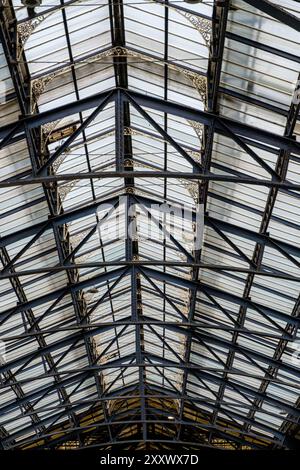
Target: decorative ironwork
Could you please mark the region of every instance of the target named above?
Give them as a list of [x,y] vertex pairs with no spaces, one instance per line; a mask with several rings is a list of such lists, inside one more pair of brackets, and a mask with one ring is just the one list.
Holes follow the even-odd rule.
[[[89,304],[97,293],[98,291],[97,289],[93,290],[94,289],[89,289],[88,291],[84,291],[83,294],[84,294],[84,298],[87,304]],[[78,263],[78,258],[76,260]]]
[[80,263],[79,264],[83,263],[94,254],[91,251],[90,253],[86,253],[78,256],[76,259],[76,263]]
[[193,199],[196,204],[198,201],[198,183],[194,181],[183,179],[180,178],[179,180],[188,191],[190,195]]
[[127,136],[137,135],[141,133],[140,132],[133,129],[129,127],[124,127],[124,135]]
[[[61,120],[57,120],[45,124],[41,126],[42,142],[42,148],[45,149],[46,147],[47,142],[49,138],[49,137],[57,125],[60,121]],[[54,168],[54,165],[53,166]]]
[[140,162],[134,161],[133,163],[134,167],[137,167],[148,168],[152,170],[153,170],[153,167],[150,165],[144,162]]
[[74,235],[71,235],[70,241],[72,245],[72,247],[77,246],[86,236],[90,231],[89,229],[88,229]]
[[57,172],[60,166],[65,160],[67,156],[70,152],[70,149],[66,149],[54,162],[52,165],[52,170],[53,168],[54,173],[58,173]]
[[[189,80],[191,80],[194,86],[197,90],[200,96],[202,101],[205,102],[206,100],[207,85],[207,81],[206,77],[195,72],[188,70],[183,67],[177,65],[171,64],[165,61],[161,61],[163,65],[167,65],[169,69],[177,71],[184,74]],[[144,54],[139,53],[123,47],[116,47],[115,50],[115,56],[124,56],[138,58],[144,61],[153,62],[153,58],[150,57]]]
[[42,133],[47,136],[49,136],[54,129],[55,129],[57,125],[60,121],[61,120],[57,120],[55,121],[49,122],[41,126]]
[[200,141],[202,144],[203,132],[203,124],[200,123],[195,121],[189,120],[188,121],[188,122],[194,130]]
[[[199,138],[201,145],[202,143],[202,139],[203,127],[200,123],[193,121],[188,120],[189,124],[193,127],[196,133]],[[149,168],[153,170],[153,167],[144,162],[140,162],[134,161],[126,165],[126,162],[130,162],[130,160],[126,160],[125,162],[125,166],[132,166],[132,164],[136,167],[144,167]],[[146,133],[127,127],[124,130],[124,135],[147,135]],[[187,149],[187,153],[195,160],[199,162],[201,162],[201,152],[192,151]],[[153,139],[161,140],[161,138],[160,137],[152,136]]]
[[206,102],[207,90],[207,80],[205,76],[196,73],[189,70],[184,69],[182,70],[184,75],[191,80],[194,86],[197,90],[201,98],[201,99],[204,103]]
[[20,47],[21,45],[22,51],[23,49],[25,44],[31,35],[34,31],[49,15],[45,16],[41,15],[41,16],[36,17],[25,22],[19,23],[17,26],[17,31]]
[[80,180],[78,179],[76,180],[70,181],[69,183],[62,185],[58,187],[58,192],[60,197],[61,203],[65,200],[67,195],[73,190],[76,185]]
[[200,162],[202,161],[201,152],[191,151],[187,151],[187,152],[195,161]]
[[[195,121],[189,120],[188,121],[188,122],[195,132],[198,138],[200,143],[200,147],[202,147],[203,131],[203,125],[200,123]],[[202,160],[201,152],[189,151],[188,150],[189,155],[194,159],[199,162],[203,161]]]
[[181,14],[190,22],[201,35],[203,38],[207,47],[209,48],[210,44],[211,35],[212,27],[212,22],[208,19],[193,15],[192,13],[184,12],[178,12]]
[[[55,428],[50,424],[46,413],[44,418],[43,407],[44,406],[41,399],[38,407],[37,415],[30,413],[30,416],[35,417],[30,424],[30,430],[28,430],[29,424],[26,424],[26,428],[17,430],[20,434],[16,441],[13,434],[11,435],[0,428],[1,444],[8,447],[18,447],[23,446],[22,442],[25,442],[24,446],[30,446],[37,442],[38,446],[55,446],[54,434],[57,433],[58,442],[63,442],[69,439],[68,436],[73,436],[72,440],[78,438],[79,445],[94,444],[93,439],[96,439],[97,444],[101,446],[105,438],[105,447],[107,448],[107,435],[112,434],[109,444],[112,446],[120,441],[123,446],[124,437],[128,436],[135,425],[130,422],[130,427],[123,428],[123,425],[111,427],[115,417],[115,423],[119,417],[126,422],[127,417],[133,418],[136,410],[136,416],[140,423],[136,426],[139,430],[136,441],[140,441],[139,445],[145,442],[144,436],[141,436],[140,429],[142,426],[140,425],[141,419],[146,429],[148,440],[152,438],[150,431],[153,426],[148,426],[148,419],[151,424],[153,399],[147,397],[146,401],[140,400],[140,397],[145,396],[141,387],[137,392],[140,382],[143,386],[143,379],[140,380],[142,375],[146,376],[145,382],[147,394],[159,392],[156,381],[155,389],[153,383],[148,379],[150,372],[136,375],[137,378],[129,381],[128,393],[136,394],[134,405],[126,401],[127,381],[123,379],[120,386],[117,383],[110,397],[108,394],[104,394],[103,389],[106,389],[106,380],[107,377],[107,388],[112,388],[109,364],[106,363],[114,359],[114,367],[119,366],[122,379],[131,367],[139,368],[139,364],[146,367],[156,367],[156,369],[160,368],[165,379],[169,379],[173,383],[177,381],[175,385],[177,392],[175,396],[180,397],[178,400],[173,400],[177,407],[178,416],[175,417],[176,420],[175,426],[164,426],[166,431],[164,438],[166,437],[169,427],[172,432],[170,434],[172,445],[175,443],[179,445],[181,438],[183,441],[186,437],[193,443],[194,437],[192,423],[194,419],[196,423],[197,439],[194,440],[198,442],[199,437],[200,446],[207,444],[210,445],[233,448],[236,444],[239,448],[250,448],[242,443],[250,440],[250,436],[256,446],[258,444],[260,446],[259,441],[263,443],[265,436],[273,436],[275,429],[272,424],[268,423],[267,427],[261,420],[256,420],[255,414],[265,401],[268,403],[268,399],[272,405],[270,408],[272,416],[272,408],[274,403],[274,415],[282,415],[282,420],[287,420],[275,428],[279,438],[269,440],[273,444],[276,446],[286,445],[291,436],[287,435],[288,427],[297,420],[297,406],[299,405],[299,399],[297,403],[286,403],[271,393],[269,394],[266,388],[273,381],[291,388],[294,384],[290,381],[284,381],[280,378],[281,369],[291,372],[291,377],[299,372],[290,364],[280,359],[287,346],[297,332],[297,315],[299,311],[299,299],[296,302],[291,315],[287,316],[278,309],[272,305],[272,311],[267,304],[258,309],[259,315],[269,321],[271,316],[272,329],[271,332],[277,333],[277,335],[274,334],[274,345],[276,336],[279,339],[275,353],[264,355],[256,347],[249,353],[249,348],[244,348],[244,345],[238,341],[238,333],[231,334],[232,325],[228,323],[227,304],[232,302],[240,308],[239,318],[237,318],[237,325],[244,325],[245,311],[256,305],[251,301],[251,292],[250,291],[252,283],[253,271],[248,273],[247,281],[245,281],[246,290],[235,295],[236,293],[230,293],[228,288],[226,290],[221,286],[215,286],[215,283],[207,281],[207,276],[204,276],[204,280],[201,279],[202,286],[197,281],[200,278],[191,276],[192,282],[182,282],[182,277],[187,277],[189,268],[186,267],[183,272],[179,268],[176,276],[174,272],[176,271],[176,265],[178,259],[186,260],[187,258],[183,253],[179,255],[180,247],[178,249],[173,269],[151,269],[146,266],[141,269],[151,279],[157,280],[158,285],[163,284],[166,288],[161,290],[160,299],[168,298],[175,303],[183,314],[187,324],[191,320],[192,328],[181,327],[182,315],[178,315],[175,321],[179,324],[174,328],[174,325],[170,325],[165,321],[165,328],[157,327],[156,330],[158,335],[171,348],[176,348],[176,353],[180,354],[180,361],[173,361],[174,368],[171,367],[173,357],[169,354],[161,354],[161,357],[151,357],[151,348],[147,346],[147,339],[151,341],[147,328],[140,325],[140,322],[144,320],[142,315],[135,318],[130,314],[130,305],[127,295],[123,294],[123,287],[113,292],[117,301],[123,302],[120,310],[122,312],[120,318],[131,323],[125,335],[130,331],[141,329],[144,336],[135,332],[132,348],[125,349],[125,345],[132,341],[129,334],[123,344],[123,337],[121,341],[122,348],[120,348],[116,337],[116,321],[111,321],[111,327],[105,326],[105,328],[110,328],[111,335],[108,334],[108,339],[112,338],[112,344],[116,349],[115,350],[111,347],[105,352],[104,347],[106,347],[107,341],[105,343],[100,334],[95,334],[94,339],[90,333],[91,319],[96,323],[97,320],[102,322],[102,306],[101,306],[101,313],[95,308],[95,310],[88,319],[86,315],[86,302],[92,300],[98,291],[95,285],[101,285],[99,289],[101,296],[104,295],[104,289],[102,286],[106,285],[112,288],[113,282],[115,282],[116,276],[114,272],[110,272],[110,269],[94,279],[84,278],[84,284],[78,284],[80,280],[76,267],[65,273],[70,274],[68,285],[62,290],[61,287],[56,291],[52,290],[43,294],[43,296],[36,296],[27,300],[25,293],[21,290],[21,282],[19,282],[18,276],[23,273],[21,264],[16,272],[9,268],[4,275],[14,276],[18,280],[13,284],[17,296],[20,298],[17,306],[4,314],[10,316],[23,311],[30,320],[31,329],[34,328],[35,332],[35,341],[38,340],[40,356],[43,358],[45,372],[51,372],[55,381],[32,390],[25,390],[24,393],[20,393],[20,389],[17,389],[17,382],[22,384],[22,374],[20,378],[20,372],[24,369],[24,364],[36,359],[36,348],[30,349],[30,353],[25,352],[25,358],[24,355],[16,357],[16,362],[12,364],[14,375],[13,391],[18,390],[16,399],[4,404],[6,413],[18,406],[20,411],[30,411],[33,406],[36,412],[38,399],[37,393],[42,397],[54,389],[59,396],[59,404],[66,409],[58,411],[54,405],[52,408],[56,410],[53,412],[53,420],[58,412],[64,419],[62,420],[61,427],[57,428],[55,422]],[[52,332],[57,335],[56,324],[59,332],[60,327],[73,329],[73,323],[68,321],[69,315],[65,315],[70,299],[66,299],[65,294],[69,293],[73,304],[76,320],[79,332],[74,331],[71,335],[63,335],[60,340],[60,332],[58,339],[56,335],[54,343],[48,341],[43,344],[41,343],[44,332],[38,330],[39,321],[34,320],[35,306],[45,304],[44,312],[50,312],[48,303],[55,298],[55,310],[57,310],[57,301],[62,302],[58,309],[61,312],[61,320],[57,321]],[[64,221],[74,220],[72,216],[85,219],[87,207],[83,204],[83,207],[73,209],[76,213],[72,215],[72,210],[65,214],[63,211],[57,211],[58,213],[50,218],[47,222],[53,224],[53,230],[57,230],[57,236],[55,240],[59,249],[57,251],[60,263],[56,267],[65,272],[64,259],[66,255],[70,254],[70,234],[68,233],[68,225],[63,225]],[[272,240],[267,233],[267,222],[270,219],[270,210],[268,208],[275,205],[270,204],[270,200],[274,202],[274,191],[270,191],[273,195],[269,196],[263,216],[266,228],[265,232],[267,235],[262,235],[256,231],[250,232],[234,223],[228,223],[228,221],[216,220],[215,223],[221,233],[222,226],[225,232],[229,231],[235,237],[240,235],[242,241],[244,237],[262,248]],[[242,354],[246,362],[249,360],[252,364],[265,364],[265,367],[260,367],[261,370],[257,371],[257,375],[253,372],[253,377],[259,380],[257,387],[248,387],[248,384],[240,380],[237,386],[234,381],[227,380],[231,373],[243,373],[242,367],[238,365],[236,369],[232,365],[236,366],[235,354]],[[219,311],[221,320],[216,325],[213,320],[212,324],[209,321],[207,330],[205,326],[201,327],[201,321],[206,319],[205,315],[202,315],[202,310],[206,313],[207,309],[200,309],[200,315],[197,307],[191,300],[194,300],[194,295],[197,290],[211,301],[214,302],[214,297],[220,298],[220,308],[215,305],[216,311]],[[240,428],[236,425],[236,413],[231,415],[232,410],[229,410],[226,401],[228,387],[234,385],[237,398],[234,401],[239,405],[239,396],[250,396],[251,400],[248,400],[249,414],[247,415],[247,420],[244,417],[246,414],[239,417],[241,425]],[[70,362],[73,366],[74,355],[72,351],[76,345],[74,342],[74,336],[81,350],[82,343],[85,342],[86,351],[77,355],[76,349],[76,376],[74,380],[73,376],[61,376],[56,372],[57,359],[59,363],[58,353],[61,353],[67,368],[68,360],[66,346],[70,347]],[[76,409],[69,405],[73,405],[75,401],[68,402],[68,390],[77,390],[81,383],[78,381],[87,377],[91,379],[95,377],[98,395],[95,395],[95,388],[91,387],[91,392],[85,392],[81,401],[80,395],[76,396]],[[132,290],[133,303],[139,308],[141,302],[144,301],[144,305],[147,305],[147,289],[151,306],[152,294],[142,279],[143,274],[136,274],[136,278],[142,282],[137,283],[136,293]],[[162,382],[162,406],[165,412],[169,410],[173,417],[174,407],[169,405],[174,395],[174,390],[171,390]],[[285,160],[289,158],[289,151],[294,145],[292,139],[287,140],[289,143],[288,151],[281,150],[279,156],[280,161],[278,165],[280,181],[284,181],[286,175]],[[218,365],[213,373],[212,361],[206,361],[205,363],[201,357],[196,360],[194,359],[200,348],[204,358],[206,350],[200,344],[211,345],[212,355],[215,349],[215,361]],[[81,404],[85,406],[84,400],[97,397],[96,406],[93,407],[93,415],[84,415],[84,420],[81,421],[81,414],[79,414]],[[263,259],[261,253],[256,247],[253,253],[253,262],[257,268],[255,276],[262,274],[261,268]],[[247,135],[253,140],[257,139],[260,142],[259,137],[260,129],[247,127]],[[162,100],[159,107],[160,112],[173,113],[169,110],[175,105],[170,100],[168,106],[164,109],[165,104]],[[97,433],[95,437],[93,424],[97,420],[103,422],[99,424],[107,427],[102,435],[101,427],[97,428]],[[106,364],[102,370],[109,371],[107,374],[96,370],[97,358],[102,353],[102,359],[99,360],[99,364]],[[288,326],[283,330],[279,323],[277,326],[272,319],[283,316],[284,324]],[[218,357],[218,351],[228,351],[228,356],[226,352],[226,369],[222,367],[223,358]],[[104,306],[104,311],[109,313],[110,320],[114,320],[113,314],[114,298],[107,310]],[[204,400],[201,391],[198,394],[196,389],[198,381],[209,393],[204,393]],[[208,423],[207,442],[202,435],[202,424]],[[168,340],[169,335],[163,334],[162,338],[160,330],[167,331],[171,327],[170,337],[176,337],[176,342]],[[215,118],[211,118],[212,113],[206,113],[207,123],[212,119],[212,131],[215,130]],[[50,344],[53,352],[56,365],[51,364],[51,350],[48,351],[43,348],[48,347],[47,344]],[[191,111],[185,114],[183,107],[178,104],[177,109],[180,109],[180,115],[183,117],[191,116]],[[105,416],[106,406],[111,413],[115,412],[112,420],[107,420]],[[85,436],[84,420],[88,425],[88,429],[91,430],[91,439]],[[291,246],[288,248],[288,241],[285,242],[285,248],[291,251],[292,254],[297,253],[297,247]],[[122,279],[123,274],[127,275],[125,270],[118,267],[118,280]],[[27,243],[27,235],[30,232],[23,232],[19,236],[21,240],[25,239],[24,244]],[[44,434],[44,425],[46,430],[50,432],[53,438],[46,440]],[[244,329],[243,336],[253,337],[253,331]],[[289,125],[297,119],[292,119],[295,115],[291,112],[287,120]],[[79,254],[77,260],[87,259],[90,255],[89,254]],[[284,273],[273,273],[271,278],[280,279]],[[4,376],[8,386],[11,387],[10,373]],[[215,433],[220,429],[219,424],[221,424],[222,438],[216,438]],[[101,406],[100,400],[103,400],[103,415],[96,415]],[[125,361],[123,356],[123,350],[125,355],[129,352],[131,357],[131,350],[132,350],[132,362],[125,356]],[[221,331],[224,328],[224,332],[230,328],[230,334],[217,334],[217,330]],[[201,128],[195,129],[200,141],[202,139]],[[153,324],[160,316],[153,311]],[[233,439],[233,446],[226,444],[225,439]],[[195,419],[207,413],[207,420]],[[208,153],[208,160],[211,151],[210,146],[205,142]],[[128,319],[125,311],[123,317],[123,307],[128,307]],[[225,409],[228,411],[227,417],[222,416],[222,410]],[[81,287],[89,285],[90,289],[83,292]],[[219,77],[214,82],[216,86],[214,89],[217,90],[218,88]],[[239,123],[238,128],[246,130],[243,123]],[[279,241],[271,246],[276,248],[281,246]],[[7,234],[6,236],[12,237],[12,241],[16,235],[15,233]],[[192,400],[198,407],[190,409]],[[80,172],[73,175],[74,178],[81,178]],[[144,313],[152,317],[152,312],[150,309]],[[29,230],[39,230],[40,224],[35,228],[29,227]],[[280,251],[291,258],[288,252],[283,249]],[[205,284],[208,282],[207,291],[211,299],[206,295]],[[262,335],[268,337],[270,332],[260,332]],[[176,296],[176,286],[181,287],[177,292],[180,292],[180,295]],[[21,342],[24,340],[24,333],[20,331]],[[208,303],[207,300],[197,299],[197,302]],[[176,333],[176,331],[185,331],[186,337],[182,336],[182,333]],[[159,413],[160,407],[156,407],[159,400],[155,400],[155,406]],[[222,54],[219,54],[219,64],[222,64]],[[151,100],[149,95],[144,94],[144,99]],[[293,124],[289,130],[291,136],[294,128]],[[108,166],[102,163],[102,169],[100,164],[100,171]],[[254,322],[253,326],[262,324],[259,319],[258,322]],[[176,427],[177,436],[173,435],[173,428]],[[39,319],[43,317],[42,309],[39,312]],[[72,311],[71,320],[74,320],[75,327],[75,316]],[[142,348],[142,354],[139,352],[141,350],[141,342],[147,347]],[[119,392],[121,394],[121,399],[115,399]],[[274,135],[272,137],[272,141],[280,138]],[[166,321],[168,318],[168,309],[164,309],[166,313]],[[217,371],[227,371],[225,376]],[[199,332],[195,334],[195,321],[197,323],[196,327]],[[57,227],[61,227],[63,232],[61,237],[61,229],[58,232]],[[194,222],[192,225],[193,230],[197,230]],[[222,45],[223,41],[218,38],[218,43]],[[64,293],[62,300],[57,296]],[[30,120],[35,117],[31,116],[27,122],[34,122]],[[187,427],[186,425],[188,419],[191,426]],[[226,27],[216,29],[226,31]],[[84,361],[77,361],[77,359],[83,357]],[[211,383],[215,384],[211,393]],[[142,257],[142,249],[133,252],[140,252]],[[217,328],[211,335],[210,330]],[[89,367],[86,364],[86,360],[89,359]],[[177,366],[180,366],[180,369],[176,374]],[[200,403],[204,403],[204,412]],[[219,21],[215,23],[220,26],[222,23]],[[112,373],[112,380],[114,380],[115,373]],[[38,267],[37,275],[41,275]],[[237,270],[234,262],[232,267]],[[18,95],[18,87],[16,87],[16,94]],[[128,127],[125,132],[131,132]],[[191,184],[197,184],[193,179]],[[204,195],[204,202],[207,196],[207,193]],[[149,194],[147,195],[147,202],[149,202]],[[17,256],[21,257],[23,250]],[[81,324],[81,318],[86,324]],[[224,117],[220,116],[220,123]],[[209,168],[205,168],[205,171],[209,172]],[[95,208],[99,201],[95,201]],[[81,233],[79,239],[85,235]],[[107,401],[114,397],[114,401]],[[159,99],[156,98],[156,107]],[[124,187],[119,190],[124,192]],[[142,239],[140,234],[137,239]],[[206,268],[211,269],[211,264]],[[4,248],[1,249],[1,253],[4,252]],[[29,332],[25,330],[25,336]],[[77,373],[81,377],[77,379]],[[227,122],[231,121],[225,117]],[[211,221],[209,214],[207,218]],[[173,287],[169,289],[170,283]],[[185,150],[192,155],[192,152]],[[80,327],[87,327],[87,330]],[[18,73],[18,68],[14,70]],[[22,84],[22,79],[18,81]],[[35,237],[32,238],[34,244]],[[70,383],[75,384],[70,387]],[[119,405],[123,403],[123,408]],[[111,412],[109,406],[112,405]],[[279,408],[279,413],[275,414]],[[136,267],[131,268],[135,271]],[[44,329],[47,325],[43,324]],[[78,101],[75,106],[78,107]],[[57,119],[52,116],[51,119]],[[88,207],[88,213],[91,209]],[[195,256],[195,262],[198,258]],[[46,340],[49,336],[46,334]],[[142,357],[141,361],[138,355]],[[262,432],[256,426],[259,426]],[[266,137],[261,136],[264,140]],[[45,186],[47,191],[48,185]],[[8,58],[11,54],[7,54]],[[17,125],[16,129],[20,129]],[[146,166],[141,163],[139,165]],[[6,364],[2,364],[5,368]],[[127,410],[131,411],[127,414]],[[81,144],[76,143],[76,146]],[[261,185],[261,180],[258,179]],[[92,309],[89,309],[89,314]],[[194,364],[199,367],[194,367]],[[11,364],[8,363],[8,368]],[[267,443],[269,438],[266,438]],[[163,141],[162,136],[160,140]],[[26,324],[24,320],[24,327]],[[263,343],[263,339],[260,340]]]
[[135,188],[133,187],[126,187],[126,193],[129,194],[135,194]]

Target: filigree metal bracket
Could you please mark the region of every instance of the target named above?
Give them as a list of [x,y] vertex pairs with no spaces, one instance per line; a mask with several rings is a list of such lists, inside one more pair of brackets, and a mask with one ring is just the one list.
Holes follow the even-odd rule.
[[65,200],[67,195],[73,190],[76,185],[80,180],[78,179],[76,180],[70,181],[70,182],[64,185],[58,187],[58,192],[60,197],[61,203]]

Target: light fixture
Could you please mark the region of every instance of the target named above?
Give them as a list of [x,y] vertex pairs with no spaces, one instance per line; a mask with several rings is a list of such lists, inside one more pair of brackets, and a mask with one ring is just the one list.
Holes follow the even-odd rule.
[[40,6],[42,4],[42,0],[21,0],[21,3],[26,7],[30,9],[33,9]]
[[191,4],[202,3],[202,0],[184,0],[184,2],[189,3]]
[[176,419],[172,416],[168,416],[168,420],[173,420]]

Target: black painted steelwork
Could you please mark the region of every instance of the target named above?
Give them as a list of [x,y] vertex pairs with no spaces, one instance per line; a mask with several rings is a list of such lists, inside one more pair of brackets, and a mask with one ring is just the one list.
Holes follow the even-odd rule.
[[[8,341],[30,342],[32,338],[38,342],[38,349],[8,361],[0,367],[1,378],[0,391],[10,389],[16,394],[15,401],[0,406],[4,424],[0,427],[1,444],[4,448],[59,447],[75,442],[78,448],[110,448],[114,445],[126,448],[139,443],[155,443],[172,447],[174,442],[188,449],[203,447],[258,448],[294,447],[296,441],[288,434],[291,428],[297,429],[300,416],[299,403],[295,406],[267,393],[267,385],[274,384],[297,390],[296,383],[278,378],[278,371],[283,371],[295,378],[299,378],[299,367],[282,361],[282,354],[295,338],[300,323],[298,298],[291,316],[287,315],[275,305],[267,305],[251,300],[251,289],[257,276],[300,282],[300,277],[262,264],[263,251],[269,246],[299,269],[300,248],[270,235],[267,229],[279,191],[298,196],[300,185],[287,180],[287,164],[292,155],[297,159],[300,154],[300,144],[293,136],[299,113],[299,105],[292,104],[288,111],[220,86],[225,38],[298,62],[298,57],[226,31],[229,1],[215,1],[212,23],[212,35],[207,75],[208,91],[205,111],[172,102],[168,96],[169,64],[169,6],[188,12],[188,8],[159,0],[164,7],[164,96],[159,98],[131,90],[128,84],[128,62],[126,56],[113,58],[115,88],[81,100],[65,10],[74,1],[61,1],[60,6],[47,11],[61,10],[76,101],[49,111],[30,114],[30,77],[23,52],[25,67],[16,66],[16,21],[12,8],[1,10],[1,39],[21,113],[19,120],[0,128],[1,149],[26,138],[32,169],[20,177],[0,180],[0,187],[42,185],[49,210],[49,219],[0,237],[1,272],[0,280],[9,280],[18,298],[17,305],[0,313],[0,324],[19,315],[24,316],[24,332],[5,334]],[[153,247],[163,246],[163,259],[139,259],[139,241],[126,238],[124,260],[76,262],[76,255],[97,231],[96,223],[74,249],[71,243],[67,224],[95,214],[97,224],[97,210],[102,203],[109,203],[118,208],[118,195],[126,197],[126,226],[134,224],[138,202],[148,210],[152,203],[161,203],[168,199],[167,182],[173,178],[198,181],[198,202],[206,206],[212,181],[232,182],[270,188],[258,232],[205,215],[205,226],[224,240],[248,266],[218,265],[201,261],[201,250],[189,254],[173,236],[170,242],[187,257],[187,261],[173,261],[166,258],[167,241],[150,240]],[[110,102],[115,106],[115,171],[93,171],[90,165],[86,129]],[[219,94],[231,96],[286,117],[285,133],[281,136],[219,115]],[[150,125],[149,135],[164,142],[164,170],[138,171],[133,169],[134,154],[131,135],[123,131],[131,126],[131,113],[133,109]],[[215,135],[227,136],[269,174],[269,180],[231,173],[226,174],[211,161]],[[170,115],[204,124],[204,132],[201,163],[194,161],[186,148],[171,136],[168,127]],[[41,155],[40,126],[77,113],[79,117],[78,127],[54,152]],[[92,189],[92,201],[88,205],[64,212],[59,203],[58,182],[89,179]],[[58,260],[57,265],[22,269],[22,257],[46,233],[53,235]],[[83,140],[88,170],[84,173],[55,174],[52,166],[77,137]],[[241,274],[247,274],[242,296],[199,281],[199,269],[221,272],[230,279]],[[46,280],[56,273],[64,273],[69,281],[66,286],[29,299],[25,294],[28,276],[36,275]],[[123,3],[119,0],[109,0],[112,47],[126,47],[126,38]],[[299,31],[299,19],[267,0],[243,0]],[[164,178],[164,197],[136,194],[136,180],[141,177]],[[123,185],[118,194],[98,201],[94,185],[98,178],[123,178]],[[245,365],[251,361],[264,375],[243,373],[262,382],[258,390],[231,377],[244,375],[233,365],[236,354]],[[265,403],[285,412],[284,422],[278,431],[269,423],[258,421],[255,414]],[[216,321],[211,325],[199,320],[197,306],[200,296],[203,304],[211,305],[229,320],[229,325]],[[274,357],[240,344],[238,339],[253,337],[265,341],[278,340]],[[168,169],[168,144],[193,166],[190,172],[173,172]],[[54,327],[40,326],[43,319],[66,308],[64,301],[73,308],[75,321],[68,320]],[[72,369],[72,360],[62,372],[58,367],[60,362],[82,346],[89,363]],[[14,418],[5,418],[12,410],[30,418],[30,423],[20,430],[8,433],[5,428]],[[125,292],[129,296],[130,314],[116,321],[112,301],[121,298]],[[130,329],[134,330],[134,352],[121,356],[119,342]],[[97,306],[107,306],[111,311],[113,320],[94,323],[89,321]],[[38,377],[24,379],[19,375],[40,358],[44,365],[44,373]],[[149,330],[163,347],[162,358],[146,350],[145,339]],[[183,315],[181,301],[168,293],[169,285],[189,293],[188,313]],[[86,305],[83,294],[85,289],[97,290],[96,286],[104,287],[104,292],[93,307]],[[158,308],[147,301],[148,293],[163,301],[163,320],[154,319],[148,312]],[[245,399],[246,418],[226,397],[227,388]],[[232,239],[232,235],[255,243],[252,259]],[[94,339],[111,331],[115,334],[99,355]],[[276,168],[272,168],[258,154],[262,147],[277,156]],[[190,383],[212,394],[214,399],[189,396]],[[248,309],[254,310],[259,317],[252,329],[244,325]],[[60,398],[60,404],[52,407],[41,403],[55,392]],[[26,243],[12,258],[8,254],[9,246],[26,239]],[[170,370],[183,373],[178,389],[167,374]],[[173,333],[184,339],[184,353],[180,355],[177,342],[168,338]],[[150,116],[149,109],[164,113],[163,127]],[[124,375],[137,370],[137,381],[125,387]],[[79,276],[80,269],[103,270],[83,280]],[[104,388],[105,370],[117,372],[108,388]],[[111,346],[115,346],[120,354],[101,363]],[[214,367],[200,365],[208,353],[217,361]],[[148,370],[164,384],[160,387],[147,379]],[[60,331],[69,334],[48,344],[48,338]],[[236,318],[226,306],[230,302],[238,306],[239,312]],[[72,400],[77,389],[87,392],[85,398]],[[35,317],[32,309],[45,306],[40,318]],[[51,385],[39,386],[39,380],[53,378]],[[166,320],[169,307],[176,316],[173,321]],[[230,332],[231,340],[218,336],[219,331]],[[25,394],[23,389],[30,382],[38,384]],[[187,266],[193,274],[187,280],[182,274]],[[113,384],[123,379],[123,387],[113,391]],[[259,330],[265,323],[271,328],[270,333]],[[225,361],[220,357],[220,350],[229,351]],[[91,115],[83,119],[83,112],[93,108]],[[129,285],[117,291],[125,278]],[[88,382],[92,380],[96,388],[92,391]],[[50,417],[39,414],[51,410]],[[173,274],[168,273],[166,267],[173,268]],[[196,212],[190,210],[194,221]],[[269,416],[279,417],[270,411]],[[196,344],[197,352],[191,350]]]

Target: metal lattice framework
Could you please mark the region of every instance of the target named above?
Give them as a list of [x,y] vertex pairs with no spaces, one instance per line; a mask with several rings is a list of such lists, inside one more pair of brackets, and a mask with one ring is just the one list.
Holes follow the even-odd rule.
[[[0,270],[0,338],[5,349],[0,368],[0,435],[2,448],[140,448],[168,449],[177,444],[188,450],[206,447],[235,449],[294,448],[299,436],[299,407],[300,367],[295,354],[298,345],[300,264],[299,221],[300,160],[298,80],[300,59],[293,49],[300,39],[299,3],[288,0],[283,5],[265,0],[216,0],[213,5],[157,0],[133,3],[117,0],[102,2],[70,0],[28,11],[20,2],[0,1],[0,71],[5,85],[0,102],[1,195]],[[174,233],[167,232],[165,219],[159,221],[152,208],[165,204],[180,212],[188,205],[187,230],[193,241],[197,231],[198,206],[204,206],[204,236],[201,248],[179,236],[180,216],[173,216]],[[145,234],[151,214],[152,234]]]

